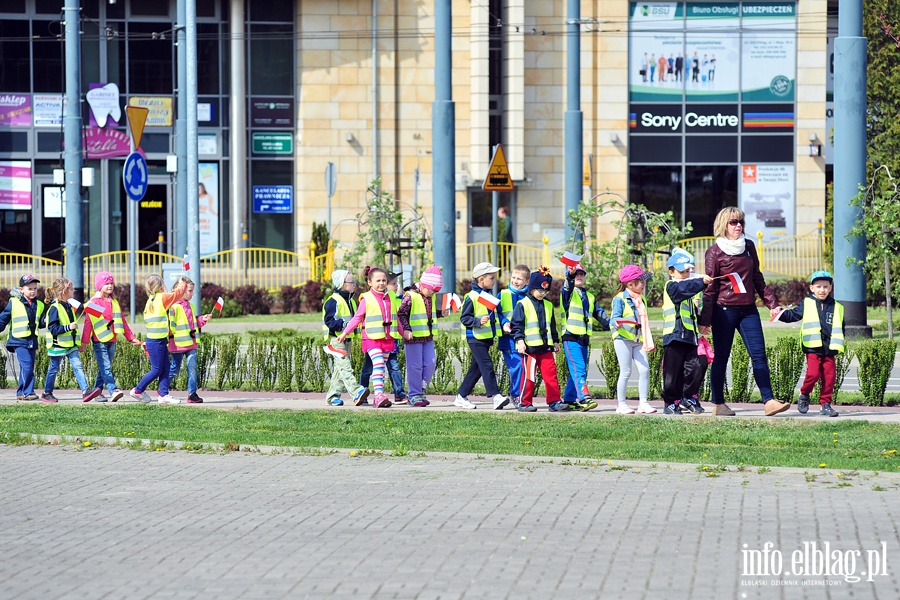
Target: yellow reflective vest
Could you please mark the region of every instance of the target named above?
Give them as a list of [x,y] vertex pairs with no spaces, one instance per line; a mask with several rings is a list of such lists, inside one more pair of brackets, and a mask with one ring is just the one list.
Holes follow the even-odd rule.
[[[324,321],[325,315],[325,305],[329,300],[334,299],[336,304],[335,312],[335,316],[344,320],[345,324],[350,320],[355,312],[355,307],[352,302],[348,303],[343,296],[335,291],[330,298],[323,303],[323,323],[322,328],[323,332],[323,336],[326,341],[330,338],[330,330]],[[346,337],[351,338],[359,337],[360,334],[355,330]]]
[[[638,335],[636,325],[626,324],[617,327],[615,320],[611,318],[610,320],[612,331],[612,339],[621,338],[629,340],[636,340]],[[624,304],[623,311],[621,318],[634,321],[639,319],[633,310],[629,292],[626,290],[617,295],[616,298],[621,298]]]
[[36,305],[35,320],[33,327],[30,323],[27,308],[21,299],[16,297],[11,297],[9,301],[11,304],[10,337],[21,338],[27,338],[37,335],[37,331],[40,319],[44,312],[44,303],[39,300],[35,300]]
[[[66,349],[72,348],[77,346],[80,347],[81,343],[80,339],[77,334],[77,330],[71,330],[57,337],[52,334],[48,328],[46,335],[46,346],[48,350],[54,347]],[[68,313],[62,302],[55,300],[50,305],[48,311],[55,306],[58,316],[59,322],[61,326],[68,326],[72,322],[69,318]]]
[[545,313],[545,327],[543,331],[541,330],[538,315],[533,302],[527,297],[519,302],[523,305],[525,317],[524,330],[524,339],[526,346],[546,346],[554,344],[551,329],[551,324],[553,316],[553,305],[546,299],[542,300]]
[[193,346],[196,340],[196,331],[190,327],[190,323],[183,305],[179,302],[175,302],[170,309],[170,336],[176,348],[187,348]]
[[[807,348],[821,348],[823,344],[821,332],[821,325],[815,300],[808,297],[804,299],[801,327],[802,345]],[[832,330],[829,348],[840,353],[844,351],[844,339],[843,328],[844,310],[842,304],[835,302],[832,323]]]
[[[393,299],[391,302],[391,308],[390,323],[384,321],[380,303],[371,290],[362,294],[361,299],[365,299],[366,311],[364,324],[367,337],[372,340],[379,340],[386,338],[384,327],[389,325],[391,338],[398,338],[397,322],[396,313]],[[394,295],[392,292],[388,291],[388,295]]]
[[428,337],[432,335],[432,315],[427,312],[425,300],[421,293],[411,290],[407,292],[411,299],[411,303],[409,320],[410,328],[413,337]]
[[144,318],[148,339],[167,339],[169,334],[169,317],[162,300],[162,294],[158,293],[150,296],[147,301],[144,311]]
[[[91,322],[93,333],[97,340],[105,343],[115,341],[115,336],[109,326],[109,324],[103,316],[97,317],[86,313]],[[114,328],[117,333],[124,332],[124,328],[121,309],[119,304],[116,299],[111,299],[112,312]],[[92,297],[86,306],[103,313],[104,307],[94,302]]]

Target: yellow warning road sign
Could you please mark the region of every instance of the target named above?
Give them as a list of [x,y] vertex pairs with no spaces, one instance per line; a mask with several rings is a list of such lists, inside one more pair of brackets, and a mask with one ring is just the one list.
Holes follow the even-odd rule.
[[592,184],[592,154],[588,154],[585,158],[584,168],[583,175],[583,186],[590,187]]
[[498,144],[493,155],[487,175],[484,180],[482,188],[485,191],[513,191],[514,187],[502,146]]
[[135,150],[139,149],[143,131],[148,116],[149,110],[143,107],[130,106],[126,106],[125,110],[127,115],[128,125],[131,132]]

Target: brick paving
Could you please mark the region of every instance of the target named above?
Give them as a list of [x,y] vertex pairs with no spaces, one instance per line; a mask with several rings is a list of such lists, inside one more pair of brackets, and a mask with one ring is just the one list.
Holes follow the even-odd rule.
[[[817,472],[814,479],[799,469],[729,470],[713,477],[691,465],[593,462],[438,454],[401,456],[331,454],[146,452],[113,447],[0,446],[0,586],[3,598],[173,598],[310,598],[521,599],[900,598],[899,474]],[[814,575],[816,564],[801,558],[811,575],[745,576],[747,550],[763,550],[768,541],[783,557],[783,569],[790,571],[793,552],[828,547],[846,558],[861,552],[851,571],[849,559],[837,561],[855,576],[868,569],[867,553],[886,549],[886,572],[854,583],[841,576]]]

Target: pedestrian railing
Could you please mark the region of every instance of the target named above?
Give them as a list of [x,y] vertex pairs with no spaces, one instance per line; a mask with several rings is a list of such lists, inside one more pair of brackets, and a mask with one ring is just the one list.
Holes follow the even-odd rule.
[[[221,251],[201,258],[202,280],[231,289],[243,285],[251,284],[274,292],[285,286],[297,286],[309,280],[327,281],[340,261],[335,259],[340,250],[330,241],[325,252],[319,255],[312,244],[307,255],[285,250],[266,248],[247,248]],[[826,250],[831,248],[832,237],[818,232],[777,238],[764,243],[759,235],[757,246],[762,270],[766,273],[787,277],[804,278],[817,269],[825,268]],[[466,261],[457,267],[457,279],[461,281],[469,278],[475,265],[481,262],[491,262],[502,268],[505,276],[517,264],[525,264],[534,269],[541,265],[549,266],[554,276],[562,276],[564,270],[556,257],[564,248],[551,248],[546,237],[539,246],[498,242],[498,258],[494,259],[491,241],[466,244]],[[14,253],[0,253],[0,287],[16,287],[22,274],[33,273],[45,285],[66,274],[64,262],[33,255]],[[84,262],[86,288],[91,289],[93,276],[100,271],[110,271],[120,285],[130,283],[129,251],[115,251],[85,257]],[[136,253],[136,284],[143,284],[149,274],[159,274],[163,263],[181,263],[182,257],[163,253],[141,250]],[[678,245],[695,256],[697,272],[705,272],[705,252],[716,240],[712,235],[681,240]],[[665,272],[669,248],[662,248],[654,257],[651,269],[655,272]],[[415,262],[413,277],[424,267]]]

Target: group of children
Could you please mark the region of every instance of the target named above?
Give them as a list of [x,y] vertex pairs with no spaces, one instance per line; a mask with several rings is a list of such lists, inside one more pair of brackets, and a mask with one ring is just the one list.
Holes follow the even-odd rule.
[[[494,409],[501,410],[511,404],[520,412],[534,412],[535,373],[539,372],[546,387],[546,402],[550,411],[576,410],[587,411],[597,407],[586,382],[592,330],[610,329],[619,366],[617,414],[652,414],[658,411],[649,404],[649,353],[655,350],[643,289],[652,275],[636,265],[626,265],[619,273],[619,286],[609,316],[585,287],[586,269],[579,263],[567,267],[559,301],[564,323],[558,328],[553,304],[546,299],[552,282],[550,270],[543,266],[532,272],[527,265],[517,265],[511,272],[508,286],[495,298],[491,295],[499,268],[487,262],[475,265],[471,290],[462,301],[460,320],[472,359],[452,404],[469,410],[478,407],[468,398],[481,378]],[[341,270],[333,273],[334,293],[325,303],[323,328],[328,345],[325,350],[336,358],[326,402],[342,406],[341,393],[348,390],[355,405],[367,404],[368,390],[365,371],[358,383],[352,370],[349,340],[361,325],[362,349],[371,361],[376,409],[406,402],[398,367],[386,367],[399,350],[400,339],[405,345],[409,404],[418,408],[430,405],[425,393],[436,366],[433,338],[434,320],[450,312],[435,310],[432,300],[443,284],[440,268],[432,264],[419,281],[400,292],[395,284],[397,276],[379,268],[367,268],[365,276],[370,289],[354,304],[355,283],[351,273]],[[696,275],[693,255],[677,247],[667,261],[669,278],[663,290],[663,414],[704,413],[697,397],[713,354],[707,340],[699,334],[698,316],[701,293],[713,278]],[[827,271],[817,271],[810,279],[810,295],[796,308],[784,310],[778,317],[785,322],[802,321],[802,346],[807,358],[807,369],[797,409],[806,414],[814,385],[822,379],[821,416],[838,416],[830,404],[835,382],[835,355],[843,350],[843,308],[832,298],[833,280]],[[510,376],[509,397],[501,392],[490,354],[495,338]],[[562,345],[569,373],[565,389],[561,392],[554,355]],[[635,409],[626,402],[627,385],[635,365],[638,372],[638,404]],[[394,393],[394,403],[383,392],[385,368],[391,371]]]
[[[211,315],[194,316],[190,301],[194,291],[194,283],[183,275],[171,293],[167,293],[161,276],[151,274],[146,283],[148,298],[144,311],[147,340],[141,343],[133,334],[113,293],[115,284],[113,275],[102,270],[94,278],[96,292],[83,307],[81,315],[77,312],[82,305],[74,299],[74,284],[66,278],[58,278],[45,290],[46,302],[37,299],[39,280],[32,274],[23,275],[0,317],[0,333],[10,324],[7,350],[16,355],[19,366],[16,400],[58,403],[54,393],[57,375],[63,359],[68,359],[84,401],[117,402],[125,395],[116,382],[112,369],[119,334],[132,345],[144,346],[152,368],[129,393],[137,401],[148,403],[152,401],[145,389],[158,378],[158,404],[177,404],[182,400],[169,395],[169,381],[175,378],[184,363],[188,374],[188,403],[203,403],[198,394],[196,357],[198,332],[210,319]],[[46,328],[45,343],[50,361],[42,394],[38,396],[34,390],[34,365],[39,343],[38,330]],[[93,386],[89,386],[80,356],[90,342],[98,367],[97,378]],[[78,319],[85,316],[82,334],[78,335]],[[108,392],[108,398],[103,395],[104,386]]]
[[[636,265],[626,265],[619,273],[619,286],[609,316],[585,287],[586,269],[580,264],[568,266],[560,297],[564,325],[558,328],[553,304],[546,299],[553,279],[546,266],[532,272],[527,265],[516,265],[498,299],[491,295],[499,268],[485,261],[474,268],[472,287],[462,302],[460,320],[472,359],[452,404],[458,408],[475,409],[469,398],[480,378],[496,411],[511,404],[521,412],[533,412],[536,372],[542,374],[549,411],[596,409],[587,384],[590,333],[597,329],[610,329],[619,366],[617,414],[657,413],[649,403],[649,352],[655,350],[643,291],[651,275]],[[0,316],[0,333],[9,325],[8,352],[15,353],[19,366],[17,400],[58,403],[53,393],[61,362],[68,358],[84,401],[106,402],[104,386],[112,403],[124,398],[111,370],[118,336],[137,346],[144,345],[152,367],[129,393],[137,402],[152,402],[146,388],[158,379],[158,404],[177,404],[181,400],[170,395],[170,382],[185,364],[188,375],[186,403],[202,403],[197,386],[197,337],[212,315],[195,316],[190,302],[195,284],[183,275],[170,293],[159,275],[147,278],[148,299],[143,314],[148,337],[144,344],[134,336],[113,293],[114,277],[104,270],[94,277],[96,292],[83,307],[84,328],[78,336],[78,316],[72,281],[61,277],[45,290],[46,303],[37,299],[39,279],[30,274],[23,275]],[[339,269],[332,274],[334,292],[323,304],[323,327],[327,352],[335,357],[326,403],[342,406],[341,392],[348,391],[355,405],[368,404],[370,379],[374,389],[373,404],[376,409],[404,403],[417,407],[429,406],[426,390],[437,366],[434,342],[435,318],[448,316],[450,308],[436,309],[434,296],[443,286],[441,269],[432,264],[416,282],[400,292],[397,275],[375,266],[364,271],[369,289],[355,301],[356,282],[352,273]],[[707,358],[697,351],[707,341],[699,335],[698,310],[700,293],[713,279],[694,275],[694,258],[684,250],[674,249],[667,263],[670,278],[663,290],[663,392],[664,414],[703,413],[697,394],[706,374]],[[844,350],[843,307],[833,299],[833,277],[826,271],[816,271],[810,278],[810,294],[798,307],[784,310],[776,317],[785,322],[801,322],[802,346],[808,362],[797,409],[806,414],[814,385],[821,380],[820,415],[832,417],[839,415],[831,406],[836,377],[835,356]],[[45,328],[49,365],[42,396],[34,393],[34,365],[39,343],[37,330]],[[490,354],[495,338],[510,376],[510,396],[501,393]],[[89,386],[79,355],[90,342],[99,370],[94,386]],[[359,335],[366,360],[358,382],[350,360],[350,339]],[[560,390],[554,355],[562,346],[569,372],[565,390]],[[635,364],[638,372],[638,408],[626,404],[627,385]],[[397,359],[402,339],[406,356],[406,393]],[[384,393],[385,375],[391,378],[393,401]]]

